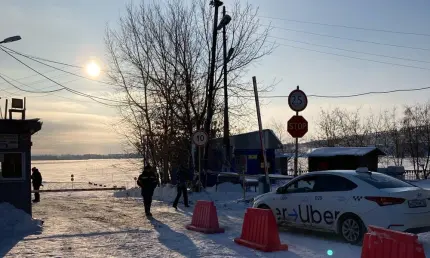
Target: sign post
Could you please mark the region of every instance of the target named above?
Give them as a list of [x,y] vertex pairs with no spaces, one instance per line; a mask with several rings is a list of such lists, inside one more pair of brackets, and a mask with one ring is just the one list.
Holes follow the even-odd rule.
[[288,100],[289,107],[297,114],[291,118],[288,122],[288,131],[291,136],[295,138],[295,145],[294,168],[294,176],[298,176],[298,139],[302,137],[307,133],[308,129],[308,124],[306,120],[301,116],[299,116],[299,112],[303,111],[307,106],[308,102],[306,94],[297,86],[297,89],[292,91],[289,95]]
[[255,99],[256,104],[256,108],[258,121],[259,131],[260,141],[263,158],[265,175],[266,179],[266,183],[270,186],[270,180],[268,174],[268,168],[267,164],[266,153],[263,139],[262,124],[260,111],[259,100],[258,94],[256,77],[254,75],[252,78],[253,82]]
[[245,176],[247,169],[247,157],[246,155],[242,155],[240,159],[241,166],[242,170],[242,176],[243,182],[242,180],[243,194],[243,198],[245,201],[246,195],[246,180]]
[[[197,146],[198,150],[198,169],[199,173],[198,177],[200,185],[201,185],[201,177],[200,179],[201,171],[201,147],[205,145],[207,143],[208,139],[208,136],[205,131],[199,130],[195,132],[192,137],[193,143]],[[207,181],[207,173],[206,175],[206,183]]]

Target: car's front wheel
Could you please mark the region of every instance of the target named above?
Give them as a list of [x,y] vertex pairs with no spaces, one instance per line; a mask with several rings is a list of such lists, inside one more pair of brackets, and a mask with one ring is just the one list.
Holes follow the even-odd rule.
[[347,242],[351,244],[357,244],[361,243],[364,235],[366,231],[366,228],[364,224],[358,216],[351,214],[352,215],[347,215],[342,218],[339,223],[339,233],[343,239]]

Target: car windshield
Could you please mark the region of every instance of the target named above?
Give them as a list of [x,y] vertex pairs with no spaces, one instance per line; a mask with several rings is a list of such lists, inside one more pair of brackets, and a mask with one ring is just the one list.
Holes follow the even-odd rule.
[[390,176],[378,173],[374,173],[370,174],[366,173],[357,173],[355,176],[361,180],[379,189],[393,188],[412,187],[417,187],[413,185],[406,182]]

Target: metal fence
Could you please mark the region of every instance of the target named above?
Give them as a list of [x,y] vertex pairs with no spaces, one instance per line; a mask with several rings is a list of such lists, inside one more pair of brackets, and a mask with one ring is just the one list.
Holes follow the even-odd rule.
[[[425,172],[420,170],[405,170],[404,176],[405,180],[423,180],[428,178],[430,172],[429,171]],[[299,170],[298,173],[298,175],[302,175],[303,174],[308,173],[308,170]],[[294,175],[294,171],[293,170],[289,170],[288,173],[288,175],[292,176]]]
[[405,174],[404,175],[406,180],[422,180],[427,179],[429,173],[426,170],[426,172],[418,170],[405,170]]
[[63,189],[84,188],[92,188],[96,189],[105,188],[111,188],[115,187],[120,188],[125,188],[130,189],[128,188],[136,187],[136,183],[134,180],[122,181],[111,182],[108,180],[104,182],[69,182],[71,181],[56,182],[50,181],[52,182],[44,182],[43,185],[40,189],[43,190],[54,190]]

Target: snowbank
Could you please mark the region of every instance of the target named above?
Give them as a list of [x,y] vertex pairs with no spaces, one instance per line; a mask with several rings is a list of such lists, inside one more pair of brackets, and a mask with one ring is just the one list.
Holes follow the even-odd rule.
[[215,186],[207,189],[208,192],[215,192],[232,193],[242,193],[243,191],[242,185],[238,184],[234,184],[230,182],[226,182],[219,184],[217,188]]
[[[193,201],[194,200],[203,200],[224,201],[234,201],[243,198],[243,193],[242,186],[238,184],[233,184],[229,182],[226,182],[218,185],[218,190],[215,186],[198,193],[189,193],[189,199]],[[177,190],[176,186],[172,185],[167,185],[155,188],[153,199],[165,202],[172,202],[176,196]],[[137,187],[125,190],[114,192],[114,197],[120,198],[129,197],[141,197],[141,189]],[[246,197],[253,197],[257,194],[252,192],[247,192]]]
[[[161,187],[157,187],[154,192],[153,199],[158,200],[167,200],[174,199],[177,191],[175,186],[169,184]],[[131,188],[126,190],[114,192],[114,197],[120,198],[129,197],[141,197],[141,188],[137,187],[136,187]]]
[[7,237],[11,235],[17,235],[36,232],[40,231],[43,222],[39,220],[34,219],[28,214],[21,210],[16,208],[8,203],[0,203],[0,229],[1,227],[0,235],[0,239],[3,237]]

